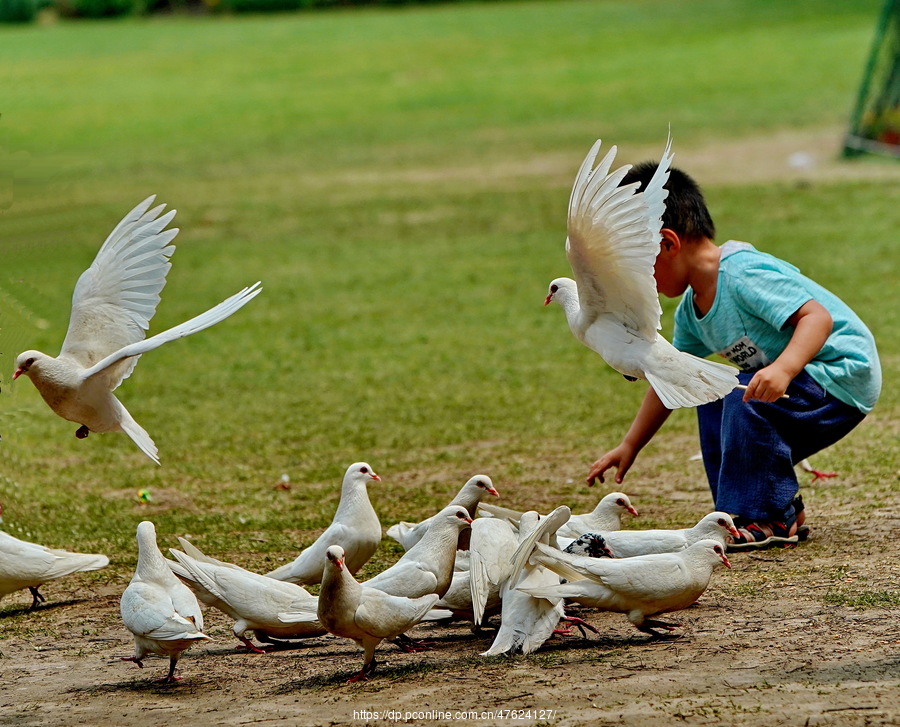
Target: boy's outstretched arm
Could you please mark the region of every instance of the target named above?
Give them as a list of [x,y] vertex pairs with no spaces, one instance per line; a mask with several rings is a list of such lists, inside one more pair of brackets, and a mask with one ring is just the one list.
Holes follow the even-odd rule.
[[794,331],[788,344],[779,356],[769,365],[757,371],[748,384],[743,397],[744,402],[754,399],[766,402],[774,402],[783,395],[791,382],[815,356],[821,350],[832,330],[833,320],[827,309],[815,300],[810,300],[805,303],[787,320],[786,325],[793,327]]
[[603,455],[593,463],[586,480],[589,485],[593,485],[595,479],[605,483],[604,472],[612,467],[616,468],[615,482],[621,483],[640,451],[652,438],[666,420],[671,412],[663,404],[652,388],[648,388],[646,395],[630,427],[623,440],[617,447]]

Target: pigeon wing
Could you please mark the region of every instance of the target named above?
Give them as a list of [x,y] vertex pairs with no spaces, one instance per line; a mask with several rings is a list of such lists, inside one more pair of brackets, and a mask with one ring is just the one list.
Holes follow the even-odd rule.
[[[107,238],[91,265],[80,277],[74,289],[69,327],[59,355],[73,359],[86,369],[119,349],[143,339],[160,300],[160,293],[166,282],[166,276],[171,265],[169,260],[175,249],[171,244],[179,229],[165,229],[175,214],[173,210],[161,216],[165,204],[149,209],[154,199],[152,195],[126,215]],[[131,373],[137,361],[136,357],[122,363],[110,372],[114,388]]]
[[661,218],[667,193],[662,187],[668,177],[668,166],[671,160],[668,147],[656,175],[643,193],[637,192],[637,184],[618,186],[631,168],[627,165],[609,173],[617,149],[613,146],[595,169],[593,165],[600,148],[599,139],[585,159],[576,177],[569,203],[566,252],[577,284],[581,309],[588,322],[599,314],[614,315],[630,330],[650,341],[655,340],[660,325],[661,309],[653,275],[653,268],[659,249]]

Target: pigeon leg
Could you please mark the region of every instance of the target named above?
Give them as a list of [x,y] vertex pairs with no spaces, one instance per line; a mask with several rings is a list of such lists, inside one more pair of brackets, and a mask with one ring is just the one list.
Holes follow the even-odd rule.
[[182,679],[182,677],[173,675],[175,670],[177,662],[177,657],[170,657],[170,665],[169,670],[165,678],[159,680],[163,683],[173,683],[178,681]]
[[246,647],[250,651],[254,653],[266,653],[265,649],[257,647],[255,644],[243,635],[237,635],[236,633],[236,637],[243,643],[244,647],[238,647],[239,649]]
[[431,642],[421,641],[416,641],[412,639],[404,634],[401,634],[393,640],[393,643],[399,647],[403,651],[407,653],[414,653],[421,651],[430,650],[432,646]]
[[77,438],[82,439],[87,438],[90,432],[89,428],[85,425],[83,425],[77,429],[75,435]]
[[373,657],[371,661],[367,663],[365,663],[359,672],[348,680],[348,683],[354,683],[360,681],[366,681],[370,675],[374,672],[377,665],[377,660]]
[[129,657],[120,657],[121,661],[136,663],[139,668],[144,668],[144,664],[140,658],[133,656]]
[[42,603],[46,601],[45,597],[38,592],[38,587],[28,587],[33,597],[32,605],[27,609],[30,611],[36,609],[40,603]]
[[813,475],[812,482],[814,482],[820,479],[825,479],[835,477],[839,474],[836,472],[826,472],[814,469],[808,471]]
[[[599,635],[599,631],[581,618],[572,616],[563,616],[561,620],[566,622],[579,629],[582,638],[587,638],[586,635],[585,628]],[[568,629],[555,629],[554,633],[561,635],[572,635],[571,627]]]
[[661,633],[653,629],[659,628],[663,629],[667,632],[671,632],[682,625],[676,622],[668,622],[650,619],[644,619],[642,624],[635,626],[641,631],[648,634],[655,639],[669,639],[680,638],[680,635],[668,633]]

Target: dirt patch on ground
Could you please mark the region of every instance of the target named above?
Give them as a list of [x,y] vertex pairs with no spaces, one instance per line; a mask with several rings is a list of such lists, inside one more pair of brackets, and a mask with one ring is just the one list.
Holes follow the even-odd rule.
[[[900,645],[897,516],[900,494],[888,487],[863,527],[860,518],[862,484],[847,476],[805,490],[814,535],[798,548],[732,555],[733,571],[718,570],[701,602],[679,614],[683,636],[673,641],[649,641],[620,615],[572,609],[599,629],[600,635],[555,637],[530,657],[478,657],[492,643],[493,631],[473,633],[466,624],[417,627],[413,635],[434,642],[432,650],[408,654],[387,643],[378,650],[380,665],[372,681],[355,684],[345,682],[361,665],[361,651],[351,642],[326,635],[260,655],[240,651],[230,634],[231,621],[217,611],[207,612],[207,629],[215,641],[187,652],[178,666],[184,680],[173,686],[159,684],[168,662],[150,657],[143,671],[118,659],[131,653],[131,642],[118,617],[118,599],[130,574],[85,574],[45,586],[48,604],[32,614],[22,612],[30,600],[25,591],[9,597],[1,614],[0,725],[28,726],[190,724],[244,725],[283,722],[293,725],[464,724],[641,725],[657,721],[707,725],[891,725],[900,723]],[[644,520],[708,508],[706,488],[675,478],[662,478],[630,490]],[[517,503],[541,496],[537,489],[517,488]]]

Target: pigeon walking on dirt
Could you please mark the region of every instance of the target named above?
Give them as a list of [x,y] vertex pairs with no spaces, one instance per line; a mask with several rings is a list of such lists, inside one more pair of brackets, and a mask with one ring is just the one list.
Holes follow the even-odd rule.
[[[484,496],[489,494],[495,497],[500,497],[490,477],[483,475],[475,475],[469,479],[449,504],[462,506],[468,511],[470,519],[476,516],[476,509]],[[418,523],[400,522],[393,525],[386,531],[387,535],[401,544],[405,550],[408,550],[419,541],[427,530],[433,520],[433,516]],[[465,536],[465,530],[460,534],[464,542],[460,545],[468,546]]]
[[311,585],[321,582],[325,561],[325,552],[330,545],[340,545],[345,553],[343,557],[344,568],[354,575],[372,556],[380,543],[382,534],[380,522],[368,498],[367,483],[382,480],[366,462],[356,462],[347,469],[343,478],[339,503],[331,524],[312,544],[303,550],[295,560],[266,574],[270,578],[300,585]]
[[86,554],[51,548],[18,539],[0,530],[0,599],[17,590],[28,589],[32,596],[32,603],[28,610],[33,610],[45,599],[38,589],[42,584],[74,573],[99,569],[108,565],[109,561],[108,556],[97,554]]
[[[170,552],[177,561],[168,563],[171,569],[195,594],[203,602],[218,609],[234,620],[232,632],[251,652],[261,653],[265,652],[246,637],[245,632],[251,630],[266,637],[289,638],[305,638],[323,635],[326,631],[317,618],[317,598],[300,586],[254,573],[233,564],[220,561],[207,556],[185,539],[179,537],[184,553],[170,547]],[[291,611],[290,621],[280,618],[279,613]]]
[[566,251],[575,279],[559,278],[552,281],[544,305],[557,301],[562,307],[573,335],[629,380],[646,379],[668,409],[695,406],[723,398],[739,384],[735,368],[678,351],[659,334],[661,310],[654,277],[654,265],[660,250],[662,217],[668,192],[664,189],[672,159],[670,139],[657,170],[644,192],[637,192],[637,184],[619,186],[631,166],[627,165],[609,173],[617,149],[613,146],[597,167],[593,167],[602,142],[596,141],[577,173],[569,202]]
[[364,651],[364,664],[360,671],[348,681],[354,682],[367,679],[376,669],[375,650],[382,641],[396,638],[423,620],[438,600],[437,594],[433,593],[413,598],[391,595],[382,591],[359,584],[348,571],[344,564],[342,547],[333,545],[326,550],[326,563],[318,605],[318,618],[330,633],[354,640]]
[[76,432],[76,437],[85,438],[91,432],[124,431],[148,457],[159,465],[157,448],[148,434],[132,417],[113,392],[132,372],[140,356],[166,343],[203,330],[225,319],[241,308],[262,290],[258,282],[242,290],[206,312],[161,333],[145,338],[150,321],[154,314],[171,265],[169,260],[175,249],[171,243],[178,232],[177,228],[165,229],[174,216],[174,210],[160,216],[165,204],[149,209],[154,199],[152,195],[126,215],[107,238],[90,267],[80,276],[74,290],[68,331],[58,358],[33,350],[25,351],[18,356],[13,377],[28,376],[50,408],[61,417],[81,425]]
[[622,530],[601,533],[615,558],[623,558],[660,553],[678,552],[701,540],[711,539],[726,545],[726,536],[740,537],[731,516],[723,512],[716,511],[706,515],[695,525],[689,528],[679,529]]
[[169,672],[162,682],[174,682],[181,678],[173,676],[180,654],[197,642],[210,639],[203,631],[203,619],[201,609],[193,592],[173,574],[157,545],[155,527],[150,521],[144,521],[137,526],[138,559],[134,576],[121,597],[120,610],[124,624],[134,636],[135,654],[131,657],[123,657],[122,661],[133,661],[143,669],[143,658],[151,653],[170,657]]
[[571,555],[537,542],[527,559],[549,568],[568,581],[554,586],[518,587],[534,597],[562,598],[601,610],[624,613],[637,629],[656,638],[664,635],[654,629],[674,630],[679,624],[649,618],[658,614],[680,610],[692,605],[707,589],[714,568],[719,565],[731,566],[725,554],[725,547],[717,540],[702,540],[679,552],[620,558],[593,558]]

